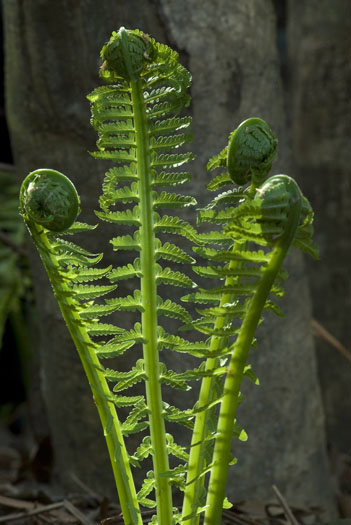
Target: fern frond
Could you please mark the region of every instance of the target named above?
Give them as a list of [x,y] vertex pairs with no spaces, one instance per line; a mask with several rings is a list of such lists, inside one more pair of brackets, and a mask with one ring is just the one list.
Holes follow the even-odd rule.
[[198,238],[199,243],[210,244],[217,244],[221,245],[224,244],[228,244],[232,245],[233,241],[229,236],[220,231],[209,231],[211,232],[198,233],[197,239]]
[[243,188],[233,188],[227,191],[216,196],[213,200],[208,203],[204,209],[210,209],[214,208],[218,206],[230,204],[237,204],[246,197],[242,189]]
[[197,224],[199,225],[204,222],[208,222],[214,224],[218,224],[220,225],[230,223],[232,222],[232,215],[235,208],[228,208],[224,210],[204,209],[200,211],[197,218]]
[[75,221],[69,228],[60,234],[59,232],[58,235],[73,235],[77,233],[88,232],[86,231],[91,231],[97,228],[97,225],[91,225],[77,221]]
[[75,267],[85,267],[92,266],[98,263],[102,260],[103,254],[99,254],[95,256],[89,255],[91,256],[87,256],[80,254],[76,253],[72,253],[64,253],[61,255],[56,256],[58,264],[62,267],[72,266]]
[[221,306],[216,307],[212,307],[205,309],[195,309],[198,313],[205,317],[224,317],[229,316],[231,317],[242,318],[246,312],[247,308],[245,304],[242,304],[237,301],[232,303],[227,303]]
[[130,104],[130,99],[125,89],[124,88],[121,82],[117,91],[116,89],[116,85],[103,85],[96,88],[89,94],[88,93],[87,98],[90,102],[95,103],[95,102],[101,104],[106,100],[110,100],[111,98],[117,102],[121,103]]
[[127,266],[117,267],[110,271],[107,276],[110,281],[113,282],[130,278],[141,277],[140,259],[136,258],[132,265],[130,262]]
[[196,205],[197,201],[192,197],[187,196],[178,194],[165,192],[161,192],[159,195],[155,192],[153,203],[153,209],[164,208],[182,208]]
[[129,153],[125,150],[121,149],[117,149],[115,150],[105,150],[94,152],[90,152],[91,156],[97,159],[102,159],[114,161],[117,163],[127,162],[131,162],[136,161],[136,157],[134,153]]
[[112,184],[116,185],[119,181],[123,182],[128,181],[134,181],[138,180],[138,177],[136,163],[132,163],[125,165],[111,168],[105,175],[105,179],[103,187],[107,184]]
[[85,305],[81,307],[80,313],[80,317],[83,319],[94,319],[102,316],[109,315],[118,309],[118,306],[110,305],[104,304],[106,305],[95,305],[93,302],[91,305],[87,306]]
[[158,339],[159,348],[166,348],[177,351],[181,353],[187,353],[196,357],[202,357],[210,355],[210,350],[209,341],[193,342],[188,341],[180,337],[171,334],[167,334],[161,327],[157,327],[160,329]]
[[107,212],[103,212],[95,211],[95,214],[101,219],[106,222],[109,222],[117,224],[140,227],[140,222],[139,209],[136,205],[131,211],[130,209],[123,211],[117,211],[113,212],[109,211]]
[[167,267],[163,269],[158,264],[156,278],[157,284],[171,284],[177,286],[188,288],[195,288],[196,284],[187,276],[183,273],[178,271],[174,271]]
[[219,300],[220,302],[221,296],[220,292],[215,292],[211,293],[211,291],[205,290],[201,290],[201,291],[188,294],[182,297],[181,300],[186,302],[190,302],[204,304],[212,303],[217,304]]
[[133,456],[139,461],[141,461],[145,459],[150,455],[152,454],[152,449],[151,440],[150,436],[145,436],[142,441],[140,445],[134,453]]
[[187,143],[192,142],[193,138],[191,134],[180,133],[175,135],[166,136],[162,135],[151,141],[150,148],[152,151],[159,152],[163,152],[170,151],[179,147]]
[[113,246],[114,251],[121,250],[131,250],[140,251],[141,247],[139,233],[137,230],[132,238],[131,235],[119,236],[114,238],[110,240],[110,242]]
[[77,245],[72,242],[67,241],[51,233],[47,235],[51,244],[51,248],[57,255],[68,254],[73,254],[82,255],[93,258],[101,254],[92,253],[82,247]]
[[156,482],[153,471],[149,471],[145,480],[144,481],[142,486],[140,490],[137,494],[138,502],[143,506],[149,508],[153,508],[156,506],[156,502],[146,497],[155,489],[155,486]]
[[232,181],[228,173],[222,173],[211,180],[211,182],[206,185],[206,188],[211,191],[216,191],[220,189],[225,186],[229,186],[228,185],[232,186]]
[[212,278],[221,278],[223,277],[218,271],[217,272],[215,267],[205,266],[207,267],[201,266],[193,266],[193,271],[197,274],[203,277]]
[[[180,235],[184,237],[197,244],[199,244],[198,235],[195,229],[191,224],[184,220],[174,216],[170,216],[164,215],[161,218],[157,213],[155,215],[154,231],[158,233],[160,232],[176,234]],[[191,262],[188,259],[187,262]]]
[[160,118],[164,118],[170,115],[177,115],[184,107],[184,97],[180,98],[172,97],[173,99],[162,102],[156,103],[151,106],[147,108],[147,117],[151,120]]
[[190,455],[186,452],[185,447],[179,445],[174,442],[174,437],[170,434],[166,434],[167,442],[167,446],[169,453],[178,458],[186,462],[188,461],[189,456]]
[[112,266],[105,268],[96,268],[76,267],[70,271],[69,279],[73,282],[85,282],[94,281],[103,277],[107,275],[111,270]]
[[129,148],[135,149],[136,145],[134,136],[128,137],[117,135],[111,130],[111,128],[107,131],[105,125],[101,131],[100,127],[100,138],[97,142],[97,145],[101,152],[108,148],[115,150],[123,150]]
[[167,421],[179,423],[189,428],[193,428],[193,423],[192,419],[194,418],[194,414],[193,409],[181,410],[165,402],[163,403],[164,409],[164,417]]
[[196,157],[191,153],[180,153],[178,154],[162,154],[154,155],[151,161],[151,167],[157,169],[166,169],[177,168],[191,161]]
[[125,204],[135,202],[139,202],[139,193],[137,184],[134,182],[132,182],[131,186],[126,185],[121,188],[116,190],[111,194],[111,198],[113,198],[114,203],[121,203]]
[[146,403],[145,402],[144,396],[128,396],[112,395],[111,393],[111,399],[115,404],[118,408],[125,407],[133,406],[135,405],[142,402]]
[[130,340],[122,342],[109,343],[102,345],[96,349],[96,355],[100,358],[112,358],[117,357],[122,355],[129,349],[134,346],[135,342],[134,340]]
[[156,260],[161,258],[167,260],[179,263],[188,264],[192,264],[196,261],[183,250],[174,244],[168,242],[162,243],[157,238],[156,243],[156,249],[155,256]]
[[122,424],[122,433],[127,436],[131,435],[146,429],[149,425],[148,421],[144,420],[148,413],[148,409],[146,405],[144,400],[139,400],[135,405],[128,415],[126,419]]
[[124,333],[125,329],[118,327],[114,325],[110,324],[96,322],[88,325],[87,329],[90,336],[95,336],[114,335],[120,333]]
[[190,173],[184,172],[165,172],[163,171],[159,173],[154,173],[152,181],[152,186],[154,187],[171,186],[175,186],[183,184],[190,181],[191,177]]
[[157,299],[157,311],[159,315],[164,315],[171,318],[176,318],[186,323],[191,322],[191,317],[185,308],[169,299],[165,301],[162,300],[160,296]]
[[143,312],[144,308],[142,299],[141,294],[139,290],[135,290],[133,296],[129,295],[126,297],[119,297],[111,299],[106,299],[106,304],[110,307],[116,308],[114,310],[129,311],[136,311]]
[[175,372],[171,370],[167,370],[166,366],[161,363],[160,366],[160,382],[169,386],[183,390],[190,390],[191,387],[188,385],[186,379],[182,375]]
[[153,122],[150,123],[149,130],[150,135],[152,136],[156,135],[159,136],[176,132],[190,127],[192,121],[191,117],[171,117],[173,118],[164,119]]
[[107,285],[95,286],[97,285],[85,285],[81,284],[74,286],[74,291],[75,297],[79,300],[84,300],[93,299],[105,295],[109,293],[118,287],[114,285],[109,286]]
[[[230,323],[220,327],[216,328],[214,325],[214,317],[203,317],[192,322],[193,327],[200,332],[206,335],[218,337],[226,337],[233,336],[237,334],[239,330]],[[222,349],[219,354],[222,355]],[[226,348],[226,354],[228,351]]]
[[[136,362],[136,366],[132,367],[131,371],[126,372],[122,372],[105,368],[104,373],[105,377],[110,381],[124,382],[135,378],[136,377],[141,376],[142,379],[145,375],[144,370],[144,363],[142,359],[140,359]],[[140,329],[140,325],[138,329],[141,336]],[[128,338],[131,339],[131,337]]]

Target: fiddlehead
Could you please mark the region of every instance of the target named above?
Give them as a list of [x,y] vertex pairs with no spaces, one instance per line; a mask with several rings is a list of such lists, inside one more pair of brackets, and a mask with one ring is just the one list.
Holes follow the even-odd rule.
[[219,155],[210,160],[208,169],[213,169],[220,166],[227,168],[227,172],[232,181],[236,184],[242,186],[250,182],[258,186],[268,177],[276,152],[278,142],[267,123],[263,120],[259,118],[249,118],[241,123],[230,135],[228,145]]
[[75,221],[79,211],[79,196],[72,182],[64,175],[57,171],[49,169],[41,169],[30,173],[23,182],[20,196],[21,212],[32,221],[43,226],[49,230],[57,232],[63,231],[69,228]]
[[155,46],[149,38],[137,30],[126,30],[122,26],[118,32],[113,32],[110,41],[101,49],[101,57],[104,61],[101,70],[101,77],[110,82],[119,78],[123,78],[129,81],[136,82],[138,77],[144,69],[147,62],[151,62],[155,57],[157,53]]

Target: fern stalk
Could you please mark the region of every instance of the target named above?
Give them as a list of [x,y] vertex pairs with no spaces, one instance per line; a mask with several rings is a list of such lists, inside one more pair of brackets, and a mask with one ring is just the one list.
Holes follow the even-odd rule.
[[[206,439],[209,433],[208,422],[211,415],[211,409],[208,409],[209,405],[215,400],[214,384],[216,377],[211,376],[202,378],[202,381],[199,395],[198,408],[199,411],[196,416],[192,438],[188,466],[187,479],[182,512],[182,517],[185,525],[198,525],[200,518],[198,511],[201,492],[204,486],[205,478],[203,472],[206,467],[206,462],[204,454],[204,449],[206,445]],[[228,344],[229,336],[211,336],[210,352],[216,352],[221,349],[224,349]],[[221,330],[233,317],[229,315],[217,316],[214,326],[214,331]],[[218,366],[218,358],[213,358],[209,357],[206,361],[205,371],[209,372],[215,370]],[[223,295],[220,301],[219,307],[222,307],[228,303],[232,302],[234,298],[233,294],[228,293]],[[228,268],[232,270],[238,267],[239,262],[232,260],[228,263]],[[225,281],[225,286],[231,286],[234,282],[234,277],[227,277]],[[243,245],[234,243],[233,248],[233,252],[243,249]]]
[[140,80],[131,84],[137,152],[137,168],[139,179],[139,204],[141,223],[140,234],[141,290],[144,309],[142,313],[142,331],[145,342],[143,348],[145,373],[147,377],[146,384],[146,395],[149,417],[151,442],[154,453],[153,459],[156,484],[156,495],[158,522],[167,525],[172,523],[172,497],[170,484],[166,477],[160,477],[160,474],[169,470],[169,466],[164,419],[159,368],[157,332],[157,291],[155,265],[155,242],[150,162],[150,148],[147,130],[145,106]]
[[205,518],[204,525],[220,525],[228,471],[230,461],[233,430],[239,396],[239,392],[248,355],[252,341],[270,291],[289,249],[299,225],[302,204],[300,194],[295,182],[291,186],[293,195],[291,199],[288,219],[284,233],[274,247],[272,254],[243,320],[238,338],[234,345],[224,385],[223,397],[221,403],[214,449],[212,465],[206,503]]
[[76,347],[93,394],[94,399],[104,432],[122,511],[126,525],[142,525],[142,520],[131,470],[127,451],[125,446],[120,424],[107,382],[103,373],[101,364],[94,350],[94,344],[89,335],[77,312],[77,303],[71,298],[72,292],[65,281],[59,275],[60,265],[53,251],[45,231],[42,227],[27,221],[27,225],[33,240],[38,249],[52,286],[64,319]]

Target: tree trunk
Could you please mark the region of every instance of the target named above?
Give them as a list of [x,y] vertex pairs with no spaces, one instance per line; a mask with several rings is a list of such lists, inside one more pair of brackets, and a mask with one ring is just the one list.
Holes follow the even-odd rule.
[[[18,171],[24,175],[37,167],[51,167],[62,171],[72,178],[80,193],[84,209],[95,207],[105,165],[95,161],[86,153],[94,149],[95,135],[89,124],[89,108],[84,96],[98,84],[99,50],[112,32],[120,27],[138,28],[177,49],[183,63],[193,74],[192,106],[195,140],[192,151],[197,154],[192,191],[202,204],[209,199],[204,190],[206,179],[205,166],[209,157],[224,147],[229,133],[245,118],[256,115],[267,120],[280,140],[279,159],[274,171],[289,172],[289,155],[281,84],[275,38],[275,16],[270,2],[229,0],[219,2],[174,0],[116,2],[107,0],[98,4],[92,0],[65,0],[58,3],[47,0],[15,0],[4,3],[6,35],[7,107],[12,143]],[[239,465],[231,470],[228,492],[230,499],[272,499],[271,484],[276,483],[292,503],[321,504],[331,509],[320,396],[316,375],[314,351],[310,325],[310,303],[302,259],[297,253],[292,253],[288,264],[291,275],[287,285],[284,304],[287,320],[268,319],[259,333],[259,351],[253,354],[251,360],[261,381],[260,389],[247,388],[247,401],[240,407],[239,420],[249,433],[249,442],[243,446],[235,441],[234,453],[239,457]],[[113,489],[101,432],[88,388],[49,287],[36,255],[31,255],[42,332],[41,351],[43,391],[48,410],[55,450],[57,470],[67,487],[70,483],[69,473],[74,473],[84,482],[100,492],[110,493]],[[113,229],[103,226],[89,248],[103,251]]]
[[[350,225],[351,193],[350,189],[351,84],[351,8],[349,0],[312,0],[308,2],[289,2],[289,43],[292,80],[292,109],[294,161],[303,186],[311,201],[316,215],[315,225],[317,241],[321,250],[321,261],[316,265],[308,265],[313,302],[314,315],[319,322],[346,346],[350,348],[351,332],[350,318],[351,304],[350,261],[351,257]],[[339,449],[343,453],[351,455],[351,383],[350,379],[351,363],[324,340],[317,340],[318,365],[326,414],[327,436],[330,445]]]

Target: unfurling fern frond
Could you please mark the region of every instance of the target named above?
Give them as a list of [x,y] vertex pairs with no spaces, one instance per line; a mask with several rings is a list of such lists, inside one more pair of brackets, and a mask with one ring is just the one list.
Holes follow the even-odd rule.
[[[156,487],[156,494],[163,493],[160,514],[162,523],[170,523],[170,482],[162,473],[169,471],[165,419],[181,420],[183,416],[176,417],[176,409],[164,409],[161,393],[161,383],[171,384],[165,380],[167,373],[158,366],[158,354],[164,345],[158,336],[162,316],[170,317],[184,324],[192,323],[186,308],[170,300],[161,298],[157,290],[160,284],[192,288],[196,285],[186,274],[163,265],[163,260],[191,265],[195,260],[182,248],[158,237],[162,234],[175,234],[183,237],[192,243],[200,243],[194,226],[174,215],[165,215],[163,210],[176,210],[197,204],[195,198],[168,190],[189,181],[190,175],[178,169],[195,157],[189,152],[181,153],[180,148],[192,140],[190,132],[191,118],[178,116],[181,110],[189,104],[190,97],[187,92],[191,79],[189,72],[178,63],[178,55],[167,46],[159,44],[139,31],[129,31],[121,28],[102,49],[103,66],[100,75],[109,84],[94,90],[88,97],[91,103],[92,124],[99,134],[98,151],[91,154],[96,158],[116,161],[117,166],[107,171],[100,200],[101,211],[95,212],[100,219],[120,226],[135,229],[110,239],[114,250],[138,251],[138,257],[134,262],[112,268],[108,276],[112,284],[130,278],[138,279],[141,288],[135,291],[133,296],[106,299],[106,306],[116,309],[140,312],[140,337],[130,337],[130,331],[119,334],[97,350],[99,357],[115,356],[125,351],[137,342],[143,345],[143,366],[146,385],[146,403],[153,449],[154,477],[138,494],[139,503],[150,505],[150,499],[145,497]],[[121,385],[129,384],[127,379]],[[135,377],[132,369],[130,377]],[[166,338],[173,337],[165,333]]]
[[[248,351],[254,343],[254,334],[264,308],[282,316],[281,308],[268,298],[270,293],[280,297],[283,293],[281,283],[286,277],[286,272],[281,272],[281,265],[291,243],[303,249],[298,240],[304,236],[309,253],[317,254],[311,238],[312,211],[294,181],[283,174],[268,178],[268,174],[275,152],[277,142],[267,124],[259,119],[249,119],[243,123],[230,135],[228,147],[210,161],[208,166],[210,170],[221,167],[227,170],[213,179],[208,188],[214,191],[222,189],[233,181],[241,185],[250,182],[250,186],[230,189],[217,195],[206,207],[199,211],[198,223],[209,222],[222,228],[199,236],[206,246],[194,248],[195,252],[209,262],[206,266],[195,266],[194,271],[202,277],[216,280],[214,286],[201,289],[182,298],[202,305],[196,311],[202,316],[191,324],[194,328],[210,337],[209,350],[214,353],[207,358],[205,370],[212,370],[212,375],[203,379],[194,427],[183,510],[184,524],[193,525],[198,523],[195,517],[188,518],[193,508],[202,504],[200,496],[206,471],[211,470],[205,515],[209,523],[217,523],[215,516],[219,516],[225,489],[221,476],[227,470],[232,436],[245,440],[245,434],[235,420],[236,407],[241,399],[239,388],[243,377],[247,377],[258,384],[258,379],[246,362]],[[203,459],[206,442],[215,437],[214,452],[207,461]],[[218,379],[225,361],[216,355],[230,356],[223,382]],[[219,250],[211,247],[221,237],[225,247]],[[211,430],[218,417],[219,422],[214,437]],[[257,248],[264,246],[266,251]],[[216,406],[221,409],[216,413]]]
[[124,444],[122,426],[117,416],[114,399],[108,386],[105,373],[99,358],[104,356],[102,349],[108,346],[93,340],[97,336],[124,334],[125,329],[113,325],[100,323],[99,318],[113,312],[117,307],[104,304],[95,304],[93,299],[109,293],[115,289],[116,285],[100,285],[92,284],[106,275],[112,268],[91,268],[101,260],[103,254],[92,254],[75,244],[64,239],[61,235],[71,235],[77,232],[90,230],[91,226],[74,222],[79,210],[79,198],[73,184],[62,174],[53,170],[39,170],[28,175],[21,186],[20,210],[39,252],[47,272],[64,318],[77,349],[89,381],[104,430],[118,490],[126,495],[129,503],[125,509],[126,515],[130,517],[131,522],[139,523],[141,519],[135,490],[130,471],[129,457]]

